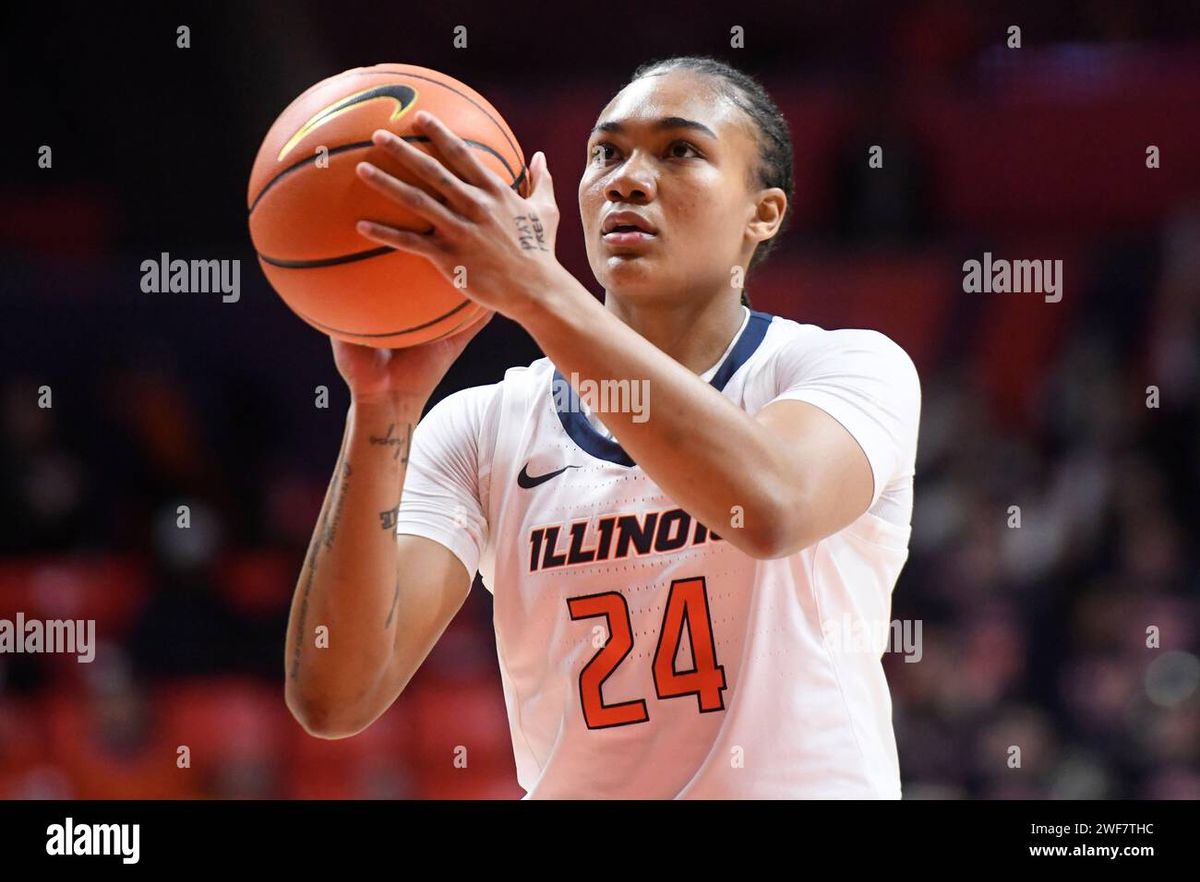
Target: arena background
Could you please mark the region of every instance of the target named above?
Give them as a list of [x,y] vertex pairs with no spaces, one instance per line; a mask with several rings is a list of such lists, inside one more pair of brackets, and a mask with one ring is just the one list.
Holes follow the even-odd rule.
[[[404,694],[364,735],[335,743],[308,737],[283,705],[283,648],[288,605],[337,452],[349,400],[324,338],[288,313],[255,264],[245,224],[245,185],[258,142],[284,105],[314,81],[350,67],[397,60],[441,69],[481,90],[509,120],[527,155],[546,150],[562,214],[560,259],[598,295],[583,252],[575,191],[588,127],[639,62],[674,54],[714,54],[760,77],[786,113],[796,145],[795,222],[779,249],[747,283],[755,308],[828,327],[876,327],[900,343],[918,364],[924,390],[911,555],[894,593],[893,617],[923,625],[920,662],[886,656],[905,798],[1200,798],[1200,573],[1196,542],[1200,493],[1200,6],[1119,2],[635,4],[429,6],[313,1],[130,7],[124,13],[43,3],[4,13],[5,160],[0,167],[2,398],[0,402],[0,617],[95,618],[100,644],[93,664],[51,655],[0,655],[0,798],[519,797],[491,627],[490,595],[479,586]],[[241,259],[241,297],[142,294],[139,264],[165,251],[178,258]],[[1064,261],[1064,297],[964,293],[962,263],[983,256]],[[518,326],[498,318],[472,344],[435,394],[491,381],[540,355]],[[175,529],[179,504],[191,506],[192,528]],[[868,168],[867,149],[882,144],[884,168]],[[468,49],[452,48],[454,26],[467,26]],[[454,767],[454,746],[468,746],[469,768]],[[177,26],[190,27],[191,48],[176,48]],[[730,48],[730,28],[741,25],[746,48]],[[53,167],[38,168],[40,146],[52,146]],[[177,746],[190,747],[191,768],[177,768]],[[319,385],[331,390],[328,409],[313,406]],[[1012,25],[1021,28],[1021,49],[1006,46]],[[52,389],[52,407],[39,407],[40,387]]]

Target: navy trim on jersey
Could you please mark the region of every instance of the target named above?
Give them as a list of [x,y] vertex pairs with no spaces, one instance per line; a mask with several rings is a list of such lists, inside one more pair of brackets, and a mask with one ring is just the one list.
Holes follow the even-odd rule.
[[[617,442],[605,437],[592,427],[580,406],[577,394],[556,367],[554,372],[551,392],[558,415],[563,428],[576,445],[594,457],[632,468],[636,463]],[[751,310],[747,324],[729,354],[719,367],[710,381],[713,387],[721,391],[741,366],[747,361],[760,345],[774,316],[764,312]],[[552,394],[561,382],[567,391],[565,408],[559,408],[560,401]]]

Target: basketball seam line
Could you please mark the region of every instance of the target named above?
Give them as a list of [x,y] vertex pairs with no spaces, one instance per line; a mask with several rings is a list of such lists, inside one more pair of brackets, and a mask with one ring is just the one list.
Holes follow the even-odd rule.
[[323,331],[336,333],[365,338],[380,338],[412,333],[434,325],[442,321],[474,303],[474,301],[464,298],[463,302],[449,311],[434,319],[424,323],[407,329],[382,333],[364,333],[335,328],[315,320],[292,307],[294,311],[304,319]]
[[[255,209],[263,197],[279,180],[306,165],[316,161],[317,155],[299,161],[279,172],[265,184],[249,208],[248,215],[252,215]],[[504,166],[506,172],[512,177],[513,172],[505,158],[488,145],[469,139],[463,139],[466,144],[490,153]],[[374,147],[373,142],[367,142],[354,142],[329,149],[328,155],[335,155],[355,149]],[[519,191],[519,186],[525,175],[525,170],[523,166],[521,172],[510,184],[510,188]],[[428,136],[418,135],[400,136],[407,141],[429,141]]]

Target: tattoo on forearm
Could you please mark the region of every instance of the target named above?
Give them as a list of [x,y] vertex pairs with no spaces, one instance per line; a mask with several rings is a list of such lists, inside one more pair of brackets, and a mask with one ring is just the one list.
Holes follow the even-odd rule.
[[392,603],[388,617],[385,623],[385,629],[391,626],[396,609],[397,609],[400,589],[400,583],[398,578],[397,580]]
[[400,506],[399,501],[394,508],[380,512],[382,530],[395,529],[398,521],[398,514]]
[[395,428],[395,423],[390,423],[385,436],[369,436],[369,442],[374,445],[394,446],[395,450],[394,459],[400,459],[403,455],[402,463],[406,464],[408,460],[408,453],[411,441],[413,427],[411,423],[407,424],[405,437],[403,438],[393,435]]
[[[309,599],[316,575],[320,551],[323,543],[327,536],[327,524],[329,520],[329,509],[327,508],[317,528],[315,537],[311,544],[306,562],[307,571],[304,582],[298,614],[297,630],[293,650],[290,677],[296,680],[300,665],[301,652],[307,629],[307,618]],[[340,474],[344,477],[350,474],[350,465],[344,462],[345,448],[344,443],[334,470],[335,476]],[[336,494],[339,488],[335,485],[332,491]],[[332,498],[329,504],[333,505]]]
[[325,535],[324,542],[326,549],[331,548],[339,526],[346,497],[348,480],[351,473],[351,465],[343,462],[341,480],[337,489],[338,494],[336,500],[333,504],[333,515],[329,522]]
[[313,543],[310,549],[307,564],[308,569],[301,598],[295,643],[293,650],[291,670],[291,678],[295,679],[298,674],[302,644],[306,628],[309,595],[311,591],[316,571],[316,560],[320,545],[319,541]]
[[520,245],[525,250],[532,250],[549,251],[546,245],[544,227],[536,214],[515,216],[517,233]]

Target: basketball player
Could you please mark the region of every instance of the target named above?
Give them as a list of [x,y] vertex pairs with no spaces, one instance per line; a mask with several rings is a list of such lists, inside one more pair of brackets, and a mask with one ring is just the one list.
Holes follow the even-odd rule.
[[[286,655],[288,705],[310,734],[337,739],[362,731],[394,702],[459,608],[477,571],[494,597],[495,634],[519,782],[529,798],[899,798],[901,789],[889,691],[881,663],[892,588],[908,554],[920,389],[913,363],[898,345],[876,330],[828,330],[750,309],[739,273],[760,263],[785,224],[792,190],[791,141],[779,109],[755,80],[713,59],[683,56],[642,67],[604,109],[589,137],[578,199],[591,269],[606,292],[602,305],[554,259],[557,212],[545,157],[534,155],[528,199],[481,165],[438,119],[417,115],[442,162],[384,132],[375,136],[438,197],[363,163],[362,178],[429,221],[429,232],[400,231],[366,221],[358,229],[372,241],[426,255],[450,278],[463,266],[471,299],[524,325],[547,357],[507,371],[501,383],[454,392],[419,418],[434,387],[478,328],[428,345],[389,352],[333,341],[335,360],[353,395],[342,448],[294,598]],[[867,646],[843,638],[848,629],[874,634]],[[313,639],[320,624],[330,629],[327,649]]]

